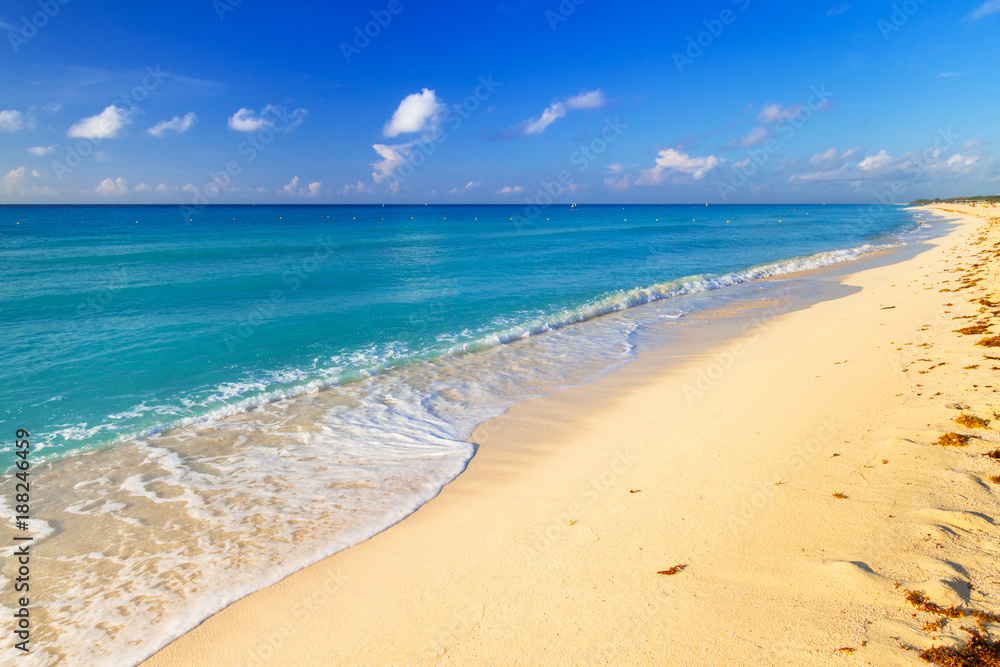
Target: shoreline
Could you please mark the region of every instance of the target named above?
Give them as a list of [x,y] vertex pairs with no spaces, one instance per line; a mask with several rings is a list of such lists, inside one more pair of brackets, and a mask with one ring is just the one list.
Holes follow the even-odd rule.
[[[519,404],[477,428],[471,439],[480,448],[467,469],[438,496],[395,527],[235,603],[154,655],[146,664],[480,664],[500,662],[578,664],[587,660],[644,661],[669,649],[685,665],[740,661],[754,645],[772,647],[754,661],[844,660],[837,648],[853,647],[871,664],[900,664],[871,629],[862,631],[861,612],[880,598],[845,601],[852,622],[819,622],[816,609],[834,610],[845,589],[878,589],[884,579],[875,554],[846,540],[834,541],[839,558],[813,554],[828,539],[829,515],[842,511],[855,536],[889,528],[867,524],[874,500],[859,509],[851,502],[864,453],[908,445],[850,444],[882,426],[866,408],[904,409],[911,386],[889,362],[888,346],[936,307],[937,291],[904,295],[912,304],[892,309],[881,331],[869,321],[875,298],[902,300],[888,283],[919,278],[918,258],[958,245],[975,227],[966,220],[945,236],[926,243],[926,251],[885,266],[836,268],[845,295],[775,316],[763,331],[694,352],[666,346],[590,384]],[[725,371],[702,389],[696,379],[714,363]],[[788,534],[799,536],[805,557],[788,551]],[[813,493],[815,475],[829,481],[829,493]],[[807,515],[813,523],[790,523],[789,508]],[[806,618],[794,617],[788,606],[806,601]],[[665,577],[655,572],[686,564],[680,575]],[[900,624],[911,612],[892,599]],[[761,376],[781,380],[762,393]],[[764,605],[767,619],[756,625],[754,610]]]

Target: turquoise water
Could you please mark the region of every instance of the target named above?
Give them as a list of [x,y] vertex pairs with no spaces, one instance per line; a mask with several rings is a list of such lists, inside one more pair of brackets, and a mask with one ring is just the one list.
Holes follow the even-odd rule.
[[0,288],[2,350],[0,362],[12,381],[0,388],[5,428],[30,427],[50,455],[97,447],[153,430],[239,410],[276,396],[295,394],[316,383],[339,384],[394,365],[478,347],[594,314],[593,305],[630,291],[706,274],[725,275],[777,260],[879,242],[912,222],[906,213],[890,206],[862,216],[859,208],[836,206],[756,207],[553,207],[533,225],[519,229],[508,219],[521,211],[516,207],[217,207],[187,223],[174,208],[0,208],[4,255]]
[[[897,207],[799,206],[552,206],[530,225],[514,224],[523,207],[211,207],[191,221],[169,207],[0,207],[0,304],[1,430],[27,429],[36,448],[30,526],[36,579],[38,647],[22,664],[133,665],[228,604],[320,559],[360,542],[405,518],[463,471],[476,450],[467,439],[477,425],[521,400],[583,383],[628,362],[649,341],[669,344],[672,329],[747,290],[777,290],[775,283],[753,281],[855,259],[876,249],[920,238],[915,216]],[[11,542],[13,507],[0,495],[0,556]],[[9,587],[14,559],[0,558],[0,587]],[[11,439],[4,439],[0,455],[12,463]],[[14,649],[0,646],[0,663]]]

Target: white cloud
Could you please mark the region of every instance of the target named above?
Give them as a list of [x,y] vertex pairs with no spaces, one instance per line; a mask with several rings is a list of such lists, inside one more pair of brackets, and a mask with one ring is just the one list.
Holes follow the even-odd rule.
[[169,130],[178,134],[183,134],[197,122],[197,117],[195,113],[191,112],[182,117],[176,116],[169,121],[162,121],[147,130],[149,134],[161,139]]
[[150,186],[144,183],[140,183],[140,184],[134,187],[132,191],[139,193],[149,193],[152,189]]
[[24,118],[22,112],[15,110],[0,110],[0,131],[15,132],[24,129]]
[[434,90],[424,88],[421,93],[413,93],[402,100],[389,122],[383,128],[383,134],[387,137],[394,137],[404,134],[432,131],[439,125],[443,115],[447,107],[438,99]]
[[826,12],[826,16],[829,17],[836,16],[845,12],[852,8],[852,4],[846,2],[830,9]]
[[54,145],[45,147],[43,146],[31,147],[27,151],[33,155],[41,157],[49,154],[53,153],[57,145]]
[[540,117],[527,121],[523,131],[527,135],[540,134],[550,125],[560,118],[564,117],[567,112],[567,108],[565,104],[561,103],[555,103],[543,111]]
[[797,113],[804,108],[800,105],[791,105],[783,109],[780,104],[772,103],[764,106],[759,113],[757,117],[760,122],[765,123],[774,124],[783,120],[787,120],[795,117]]
[[[322,181],[318,181],[310,183],[304,187],[299,188],[300,180],[298,176],[294,176],[289,183],[278,190],[278,194],[284,194],[293,196],[297,195],[301,197],[312,198],[318,196],[322,191]],[[258,192],[263,192],[263,189],[258,189]]]
[[373,191],[372,187],[359,180],[356,185],[346,185],[337,193],[342,196],[353,192],[358,194],[369,193]]
[[128,111],[113,105],[108,107],[98,115],[82,119],[68,129],[67,136],[77,138],[98,139],[115,138],[125,125],[131,122],[132,109]]
[[127,193],[127,182],[121,177],[116,179],[106,178],[94,189],[96,193],[102,196],[117,195],[123,195]]
[[[946,156],[942,151],[935,149],[927,151],[914,151],[895,157],[883,150],[856,163],[846,161],[859,150],[852,149],[832,160],[822,160],[830,151],[810,160],[810,165],[821,168],[816,171],[809,171],[792,175],[790,181],[838,182],[877,182],[894,180],[908,182],[924,182],[938,179],[978,177],[987,177],[993,165],[992,159],[985,159],[978,155],[965,155],[957,153]],[[843,162],[838,167],[830,168],[838,162]]]
[[262,110],[259,117],[253,109],[243,108],[239,109],[235,114],[228,119],[228,127],[233,130],[248,133],[258,132],[266,127],[276,131],[285,132],[292,131],[303,123],[308,111],[300,108],[288,113],[281,105],[267,105]]
[[603,107],[606,103],[606,98],[603,90],[599,89],[568,98],[565,102],[568,109],[589,109]]
[[4,176],[3,182],[6,192],[20,191],[26,172],[26,168],[23,166],[12,170]]
[[740,140],[740,145],[744,147],[751,147],[760,145],[766,142],[771,136],[771,131],[767,128],[758,126],[756,127]]
[[1000,13],[1000,0],[988,0],[973,11],[970,17],[973,20],[978,20],[992,14]]
[[974,166],[982,159],[978,156],[964,156],[960,154],[955,154],[944,163],[953,173],[960,174],[969,173]]
[[892,161],[892,157],[888,154],[886,150],[881,150],[878,154],[864,158],[857,166],[858,169],[862,171],[872,171],[880,168]]
[[36,169],[33,169],[31,173],[33,177],[38,178],[42,177],[41,176],[40,172]]
[[405,161],[414,143],[410,143],[392,146],[380,144],[373,145],[373,149],[378,153],[382,160],[371,164],[374,170],[372,174],[373,180],[377,183],[382,183],[386,177],[391,175],[397,167]]
[[501,138],[541,134],[555,121],[566,116],[569,110],[588,109],[597,108],[606,105],[606,98],[601,88],[570,97],[563,101],[555,102],[544,110],[540,116],[529,119],[501,134]]
[[630,190],[632,186],[634,178],[630,175],[626,175],[618,179],[610,177],[604,179],[604,184],[614,191],[619,192]]
[[514,194],[522,192],[523,190],[522,186],[505,186],[498,191],[498,194]]
[[[51,196],[57,193],[47,185],[26,187],[25,178],[28,173],[26,167],[21,166],[7,173],[0,182],[2,185],[2,191],[9,193],[16,193],[22,195]],[[38,177],[37,169],[31,172],[32,176]]]
[[724,159],[712,155],[705,157],[692,157],[675,149],[667,149],[659,152],[659,156],[656,160],[656,167],[640,170],[639,176],[635,180],[635,185],[656,185],[662,183],[668,174],[688,176],[694,180],[701,180],[710,172],[724,163]]
[[465,190],[472,190],[477,188],[482,185],[483,181],[470,181],[464,186]]
[[827,165],[845,161],[849,159],[859,152],[861,148],[851,148],[839,154],[836,148],[831,148],[825,152],[814,155],[809,162],[814,165]]
[[156,188],[156,192],[161,194],[169,192],[169,188],[168,187],[165,183],[161,182]]
[[233,130],[244,132],[255,132],[265,127],[269,127],[270,124],[268,120],[255,116],[255,111],[245,108],[240,108],[233,116],[228,119],[228,127]]

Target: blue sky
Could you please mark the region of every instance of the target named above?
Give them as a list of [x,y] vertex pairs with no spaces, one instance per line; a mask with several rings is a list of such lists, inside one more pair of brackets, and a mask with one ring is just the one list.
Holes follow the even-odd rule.
[[7,0],[0,11],[0,203],[522,203],[536,201],[662,203],[871,202],[1000,192],[997,110],[1000,106],[1000,0],[880,2],[775,2],[728,0],[700,3],[611,3],[594,0],[508,0],[478,3],[405,0],[343,3],[249,0],[181,0],[171,3],[75,0]]

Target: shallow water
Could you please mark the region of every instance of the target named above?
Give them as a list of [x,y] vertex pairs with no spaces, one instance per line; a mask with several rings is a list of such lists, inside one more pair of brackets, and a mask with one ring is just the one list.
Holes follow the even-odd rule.
[[[530,228],[518,229],[506,220],[518,211],[508,207],[221,207],[190,224],[169,208],[0,208],[5,258],[1,296],[5,312],[3,364],[20,380],[4,389],[4,429],[28,428],[39,447],[32,507],[37,609],[37,649],[24,663],[132,664],[231,602],[327,555],[369,538],[414,511],[463,470],[475,449],[466,440],[478,424],[520,400],[586,382],[631,360],[647,339],[662,345],[690,314],[773,287],[754,280],[852,260],[873,250],[915,238],[913,216],[893,206],[869,216],[859,207],[564,207]],[[0,545],[11,544],[9,528],[2,529]]]

